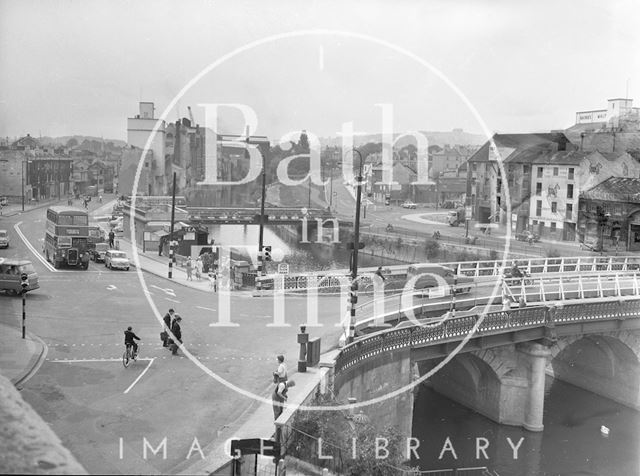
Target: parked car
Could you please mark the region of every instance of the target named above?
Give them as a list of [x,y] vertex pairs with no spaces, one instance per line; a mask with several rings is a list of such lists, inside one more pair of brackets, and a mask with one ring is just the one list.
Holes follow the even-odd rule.
[[417,207],[417,205],[411,201],[410,200],[406,200],[402,205],[403,208],[410,209],[416,209]]
[[8,248],[9,246],[9,236],[7,231],[5,230],[0,230],[0,247],[4,248]]
[[23,289],[21,275],[26,273],[28,277],[26,291],[34,290],[39,288],[38,277],[37,273],[31,262],[27,260],[15,259],[4,259],[0,264],[0,290],[4,290],[8,293],[17,295],[22,293]]
[[105,254],[104,259],[105,267],[112,269],[124,269],[128,271],[130,267],[130,263],[126,254],[124,251],[114,250],[107,250]]
[[[453,269],[442,265],[429,263],[430,264],[416,264],[412,265],[407,268],[407,282],[416,276],[420,276],[415,282],[413,286],[415,290],[440,287],[444,284],[450,286],[449,292],[457,294],[460,293],[466,293],[470,291],[475,281],[474,278],[463,275],[456,275]],[[456,286],[455,291],[453,288],[454,282]],[[428,290],[426,295],[429,295]]]
[[95,243],[89,250],[90,259],[91,259],[95,262],[104,262],[105,258],[106,252],[109,251],[109,247],[107,243]]
[[121,226],[123,222],[123,216],[116,216],[109,221],[109,225],[112,227],[115,227],[119,225]]
[[540,236],[536,233],[534,233],[528,230],[525,230],[515,235],[516,240],[521,241],[529,241],[536,242],[540,241]]

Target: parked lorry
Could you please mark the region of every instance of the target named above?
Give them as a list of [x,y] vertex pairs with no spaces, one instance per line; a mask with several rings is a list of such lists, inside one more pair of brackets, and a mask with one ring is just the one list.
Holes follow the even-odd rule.
[[452,210],[448,213],[448,217],[447,220],[449,225],[456,227],[465,222],[466,217],[465,208],[460,206],[458,209]]

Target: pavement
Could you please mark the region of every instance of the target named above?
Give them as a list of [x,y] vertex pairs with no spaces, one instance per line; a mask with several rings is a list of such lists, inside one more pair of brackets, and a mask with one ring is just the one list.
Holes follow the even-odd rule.
[[0,352],[0,373],[10,380],[18,389],[23,384],[36,372],[45,359],[48,351],[46,344],[38,337],[28,332],[23,340],[21,327],[0,323],[0,345],[2,349]]

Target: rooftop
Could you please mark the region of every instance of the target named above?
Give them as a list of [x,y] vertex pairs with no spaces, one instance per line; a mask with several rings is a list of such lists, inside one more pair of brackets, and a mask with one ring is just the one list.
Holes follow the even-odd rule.
[[640,178],[610,177],[610,178],[591,188],[581,193],[580,198],[595,200],[616,201],[624,201],[630,203],[640,203]]
[[[557,150],[561,144],[565,144],[569,142],[566,136],[560,132],[553,132],[549,133],[533,133],[511,134],[495,134],[492,138],[497,148],[515,149],[506,157],[502,157],[503,160],[511,162],[516,161],[518,162],[530,160],[534,157],[552,150]],[[469,160],[475,162],[485,162],[489,160],[489,151],[490,143],[488,140],[478,151],[473,154]],[[527,150],[532,148],[536,149],[523,154]]]

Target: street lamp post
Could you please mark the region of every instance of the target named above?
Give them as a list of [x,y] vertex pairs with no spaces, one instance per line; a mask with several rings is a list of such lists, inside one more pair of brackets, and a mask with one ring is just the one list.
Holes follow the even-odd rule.
[[357,291],[358,287],[357,283],[358,263],[359,237],[360,213],[362,190],[362,182],[363,160],[361,153],[357,149],[353,149],[354,152],[358,154],[360,160],[359,169],[357,180],[356,211],[354,230],[354,237],[351,268],[351,290],[350,297],[351,301],[350,306],[350,325],[348,343],[353,342],[355,333],[356,313],[355,304],[357,301]]
[[[263,151],[261,151],[262,161],[262,173],[261,196],[261,202],[259,222],[259,232],[258,255],[258,263],[256,279],[256,290],[260,295],[261,289],[261,282],[259,278],[262,276],[265,265],[265,262],[263,254],[263,240],[265,215],[266,185],[266,160]],[[247,144],[249,141],[249,135],[247,131]]]

